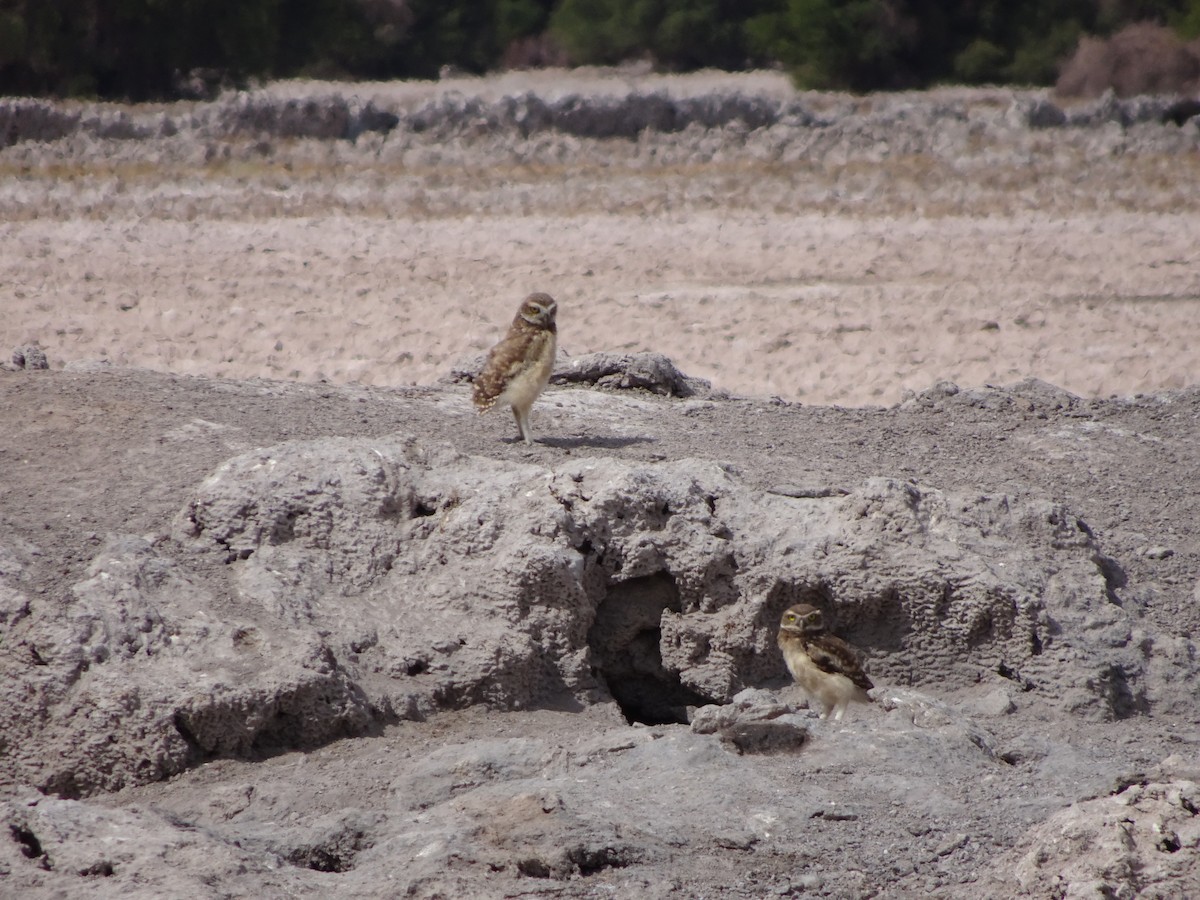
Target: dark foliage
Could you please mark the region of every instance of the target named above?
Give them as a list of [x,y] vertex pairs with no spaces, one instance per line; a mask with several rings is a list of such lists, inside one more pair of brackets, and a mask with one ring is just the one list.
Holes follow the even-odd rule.
[[501,66],[608,64],[642,58],[670,71],[709,67],[736,69],[771,63],[784,65],[799,86],[861,90],[921,87],[940,82],[1053,84],[1063,62],[1081,45],[1096,59],[1096,45],[1079,43],[1093,35],[1105,39],[1131,23],[1146,22],[1166,26],[1185,39],[1200,36],[1200,0],[914,0],[237,0],[0,0],[0,93],[145,99],[194,94],[252,79],[303,76],[362,78],[434,78],[444,65],[478,73]]
[[1182,29],[1200,26],[1200,0],[979,0],[947,4],[929,0],[780,0],[775,10],[752,19],[746,24],[758,50],[784,62],[800,87],[860,90],[923,87],[939,82],[1053,84],[1061,63],[1087,33],[1105,35],[1130,22],[1148,20],[1171,23]]

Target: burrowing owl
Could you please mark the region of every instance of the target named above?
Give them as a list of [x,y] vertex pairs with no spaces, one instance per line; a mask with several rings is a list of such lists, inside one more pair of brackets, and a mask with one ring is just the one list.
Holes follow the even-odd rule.
[[548,383],[556,357],[556,301],[545,293],[533,293],[525,299],[504,338],[493,347],[482,370],[474,382],[473,401],[480,412],[486,412],[498,402],[511,404],[520,436],[526,444],[532,443],[529,415],[533,403]]
[[789,670],[795,680],[811,698],[823,706],[823,717],[840,720],[851,702],[869,703],[871,699],[866,692],[874,686],[862,669],[855,650],[842,640],[825,632],[822,611],[810,605],[802,604],[790,607],[782,615],[777,641]]

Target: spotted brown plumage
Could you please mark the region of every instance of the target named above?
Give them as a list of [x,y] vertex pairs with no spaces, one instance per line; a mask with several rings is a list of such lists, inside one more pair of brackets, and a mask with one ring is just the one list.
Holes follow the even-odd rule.
[[863,670],[856,651],[844,641],[825,632],[822,611],[808,604],[800,604],[787,609],[782,615],[777,640],[790,673],[803,690],[823,707],[823,717],[840,720],[851,702],[870,703],[871,699],[866,692],[874,686]]
[[490,351],[483,368],[474,381],[473,402],[480,412],[486,412],[498,403],[508,403],[512,408],[521,439],[528,444],[532,443],[529,414],[534,402],[548,383],[553,367],[557,350],[556,301],[546,293],[533,293],[524,300],[506,334]]

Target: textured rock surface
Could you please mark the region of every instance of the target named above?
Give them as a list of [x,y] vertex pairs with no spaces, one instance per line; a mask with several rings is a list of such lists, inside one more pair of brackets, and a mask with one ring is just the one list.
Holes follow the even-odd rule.
[[999,892],[1039,896],[1096,897],[1187,896],[1200,881],[1200,785],[1190,779],[1164,782],[1141,781],[1119,789],[1107,796],[1075,803],[1032,830],[1018,848],[992,866],[989,875],[995,879],[989,889]]
[[281,747],[304,746],[367,730],[373,711],[319,638],[259,629],[249,617],[223,613],[212,595],[181,572],[178,566],[142,537],[116,537],[100,547],[86,574],[61,604],[21,603],[6,636],[10,648],[35,668],[8,700],[3,716],[9,777],[70,798],[167,777],[213,756],[259,754]]
[[[9,475],[0,507],[0,662],[3,666],[0,877],[22,896],[222,896],[230,893],[621,896],[910,893],[985,897],[1087,890],[1176,894],[1194,877],[1196,698],[1194,496],[1155,488],[1184,482],[1197,464],[1200,393],[1184,392],[1134,401],[1084,401],[1037,381],[986,391],[939,385],[890,410],[834,410],[728,398],[552,386],[555,425],[534,448],[501,441],[471,412],[463,385],[403,392],[165,377],[143,372],[1,372]],[[837,724],[816,719],[787,680],[773,640],[780,610],[796,602],[816,602],[867,657],[876,700]]]
[[688,397],[708,392],[711,386],[705,380],[689,377],[678,371],[670,359],[661,354],[648,352],[626,354],[600,353],[583,354],[566,360],[557,365],[551,379],[554,384],[588,384],[603,388],[624,389],[640,389],[667,396]]
[[329,441],[273,447],[234,459],[205,481],[176,524],[183,544],[218,553],[228,565],[238,597],[293,627],[312,626],[330,642],[338,659],[357,657],[353,671],[396,679],[372,702],[412,713],[477,702],[513,708],[569,695],[579,703],[595,702],[597,691],[628,692],[642,721],[684,721],[686,701],[727,702],[741,689],[779,678],[783,671],[773,641],[780,612],[796,602],[817,602],[835,612],[839,631],[872,654],[872,671],[894,683],[958,687],[1013,679],[1053,703],[1114,719],[1145,711],[1160,682],[1191,674],[1186,667],[1147,672],[1145,641],[1134,639],[1135,622],[1112,593],[1124,575],[1082,522],[1061,504],[989,495],[960,496],[886,478],[871,479],[837,498],[785,498],[751,489],[725,466],[695,459],[648,465],[597,459],[540,469],[428,449],[413,441]]

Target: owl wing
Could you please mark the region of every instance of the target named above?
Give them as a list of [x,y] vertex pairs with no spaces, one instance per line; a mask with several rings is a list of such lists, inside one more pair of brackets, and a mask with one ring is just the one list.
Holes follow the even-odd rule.
[[806,650],[815,665],[824,672],[843,675],[860,688],[867,690],[875,687],[863,670],[856,653],[847,643],[831,635],[821,635],[806,642]]
[[481,413],[492,408],[508,388],[525,373],[536,368],[544,368],[542,384],[550,377],[550,369],[554,363],[554,331],[517,326],[487,354],[487,361],[475,380],[475,386],[472,398]]
[[482,370],[474,379],[473,402],[482,412],[490,409],[509,385],[525,370],[538,364],[538,356],[533,345],[550,337],[550,332],[518,330],[505,336],[490,352]]

